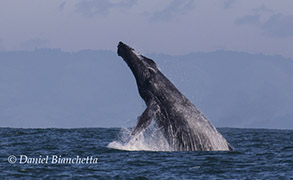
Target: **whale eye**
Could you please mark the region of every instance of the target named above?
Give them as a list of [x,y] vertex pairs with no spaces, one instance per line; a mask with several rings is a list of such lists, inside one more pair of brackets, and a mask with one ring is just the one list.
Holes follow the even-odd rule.
[[151,74],[156,73],[156,70],[154,68],[150,67],[148,67],[148,69]]

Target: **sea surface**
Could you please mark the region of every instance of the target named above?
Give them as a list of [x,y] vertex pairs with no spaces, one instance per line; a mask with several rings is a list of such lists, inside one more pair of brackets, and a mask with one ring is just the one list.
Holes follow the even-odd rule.
[[120,179],[222,179],[293,179],[293,130],[248,129],[226,128],[217,128],[223,134],[235,150],[231,152],[178,152],[170,151],[165,143],[160,138],[151,136],[147,133],[141,138],[131,144],[127,143],[127,138],[128,130],[117,128],[91,128],[69,129],[55,129],[53,128],[45,129],[0,128],[0,179]]

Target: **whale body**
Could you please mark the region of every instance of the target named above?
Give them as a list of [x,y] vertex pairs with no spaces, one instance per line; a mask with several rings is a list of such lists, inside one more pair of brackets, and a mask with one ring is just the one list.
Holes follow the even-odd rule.
[[132,136],[135,136],[145,130],[151,123],[153,119],[157,126],[164,136],[172,149],[176,151],[228,151],[232,149],[227,141],[208,120],[177,88],[162,74],[153,60],[137,53],[134,49],[119,41],[117,53],[127,64],[135,77],[139,93],[143,100],[144,100],[147,107],[139,118],[136,126],[132,132]]

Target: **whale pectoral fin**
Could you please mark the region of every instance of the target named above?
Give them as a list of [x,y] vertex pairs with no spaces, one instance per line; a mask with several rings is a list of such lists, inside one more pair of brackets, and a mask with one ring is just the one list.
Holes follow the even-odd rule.
[[154,117],[157,110],[157,105],[153,104],[152,104],[146,108],[146,109],[139,118],[138,121],[138,122],[135,128],[132,133],[132,135],[135,135],[141,132],[145,129],[151,124],[152,120]]

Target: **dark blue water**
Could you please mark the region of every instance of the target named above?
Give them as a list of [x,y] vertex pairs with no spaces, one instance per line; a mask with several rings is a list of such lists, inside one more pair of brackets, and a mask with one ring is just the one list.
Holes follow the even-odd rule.
[[[118,139],[121,134],[120,129],[114,128],[52,129],[26,129],[0,128],[0,179],[293,179],[293,130],[242,129],[228,128],[220,128],[219,130],[236,150],[232,152],[179,152],[125,151],[108,148],[107,145],[111,142]],[[98,162],[70,163],[51,163],[53,155],[63,158],[77,158],[77,156],[83,158],[89,157],[98,158]],[[41,163],[32,163],[24,162],[24,156],[20,164],[20,155],[24,155],[28,158],[48,157],[48,161]],[[9,155],[14,155],[17,159],[11,159],[9,164],[8,159]]]

